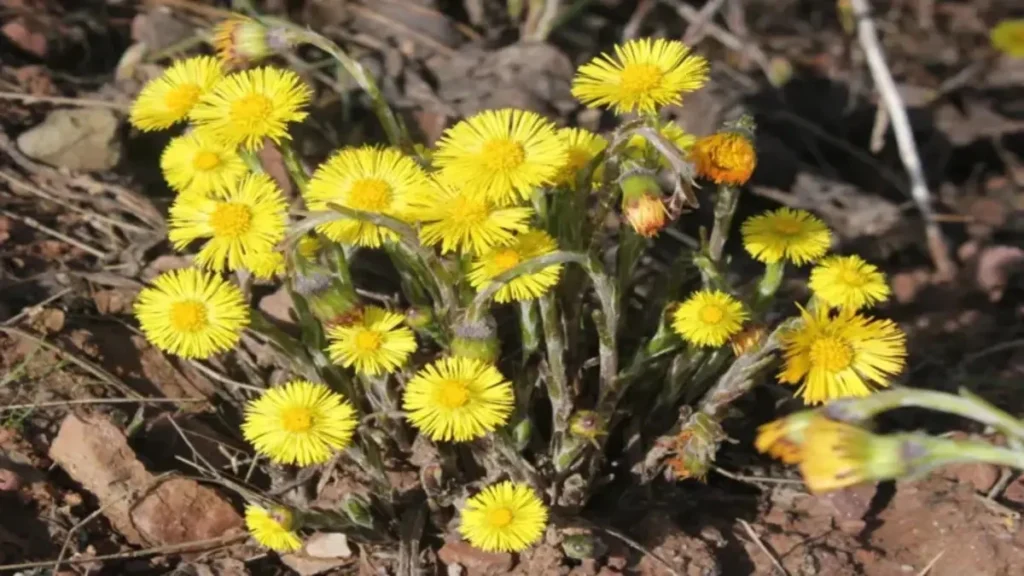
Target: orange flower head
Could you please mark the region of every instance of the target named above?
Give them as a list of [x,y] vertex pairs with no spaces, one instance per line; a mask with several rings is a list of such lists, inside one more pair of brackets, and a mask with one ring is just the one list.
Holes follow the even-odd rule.
[[698,139],[691,151],[691,159],[694,163],[698,175],[719,184],[739,186],[747,182],[753,173],[757,160],[754,148],[749,138],[737,132],[721,132]]

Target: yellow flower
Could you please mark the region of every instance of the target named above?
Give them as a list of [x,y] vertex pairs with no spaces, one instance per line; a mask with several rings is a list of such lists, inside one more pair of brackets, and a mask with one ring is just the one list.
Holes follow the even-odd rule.
[[336,326],[330,329],[328,336],[331,342],[328,348],[331,361],[347,368],[352,366],[360,374],[375,375],[394,371],[403,365],[410,354],[416,350],[416,341],[413,333],[408,327],[402,326],[405,316],[377,307],[369,306],[363,309],[362,316],[351,323]]
[[407,383],[404,395],[403,406],[414,426],[435,441],[466,441],[480,438],[507,422],[513,407],[513,390],[511,385],[494,366],[478,360],[460,357],[442,358],[423,368]]
[[788,416],[768,423],[759,427],[755,441],[755,448],[762,453],[767,453],[771,456],[780,460],[787,464],[795,464],[800,462],[803,456],[803,448],[805,441],[805,430],[812,420],[819,417],[816,411],[808,410],[792,414]]
[[[474,289],[483,290],[497,276],[525,261],[554,252],[557,248],[557,244],[549,234],[541,230],[530,230],[517,236],[510,245],[494,248],[478,256],[473,264],[468,278]],[[544,294],[558,282],[562,268],[562,264],[554,264],[530,273],[522,274],[505,283],[495,294],[494,300],[501,303],[534,299]]]
[[724,292],[716,290],[699,290],[692,295],[686,301],[679,305],[673,315],[673,328],[679,335],[692,344],[700,346],[717,347],[724,345],[731,336],[739,332],[748,315],[741,302]]
[[177,250],[183,250],[196,239],[209,238],[197,256],[197,262],[204,267],[214,269],[226,268],[233,270],[244,266],[243,257],[248,252],[261,253],[270,252],[285,235],[287,203],[271,179],[263,174],[249,174],[233,189],[219,199],[191,196],[179,196],[170,209],[169,239]]
[[[417,163],[397,150],[366,146],[339,151],[317,169],[309,183],[304,196],[309,209],[315,211],[331,210],[327,204],[332,203],[355,210],[405,219],[410,211],[410,199],[429,194],[429,180]],[[317,227],[317,231],[334,241],[370,247],[380,247],[384,242],[396,240],[397,236],[393,231],[366,221],[344,218]]]
[[708,62],[704,57],[690,53],[690,48],[678,41],[661,39],[654,40],[647,38],[629,41],[615,48],[615,56],[603,54],[579,68],[572,87],[572,94],[588,107],[608,106],[618,113],[640,112],[652,114],[666,104],[681,104],[681,94],[702,88],[708,77]]
[[161,156],[160,163],[165,179],[172,188],[182,194],[202,196],[222,195],[235,186],[248,173],[248,169],[234,146],[225,145],[213,138],[206,131],[191,131],[170,141]]
[[825,254],[831,243],[831,233],[822,221],[805,211],[782,208],[746,219],[741,228],[745,249],[757,260],[767,263],[776,263],[784,258],[798,265],[816,260]]
[[856,310],[867,307],[887,299],[891,293],[884,275],[876,266],[868,263],[857,255],[849,256],[834,256],[825,259],[811,271],[809,286],[819,300],[832,307],[850,308]]
[[265,252],[247,252],[243,253],[241,261],[241,268],[247,270],[255,277],[262,280],[269,280],[275,277],[284,275],[286,269],[284,256],[279,252],[271,251]]
[[690,157],[699,176],[716,183],[737,186],[743,185],[750,179],[757,162],[755,150],[749,138],[736,132],[722,132],[699,138],[691,150]]
[[[669,169],[671,164],[643,135],[635,134],[628,140],[623,154],[628,158],[641,162],[647,159],[655,159],[661,168]],[[658,129],[659,134],[677,147],[684,159],[697,140],[696,136],[686,132],[679,126],[672,122],[664,122]]]
[[415,218],[421,222],[420,239],[424,245],[441,244],[442,252],[458,251],[478,254],[497,246],[506,245],[512,241],[515,233],[526,231],[533,210],[523,207],[498,208],[485,199],[462,190],[438,183],[430,189],[429,193],[413,199]]
[[135,301],[134,311],[147,340],[162,350],[186,358],[206,358],[234,347],[238,341],[242,331],[249,323],[249,311],[241,290],[213,274],[191,268],[166,272],[155,279],[152,286],[142,290]]
[[245,510],[245,518],[247,529],[253,537],[260,545],[280,553],[294,552],[302,548],[302,541],[295,531],[293,513],[284,507],[276,507],[270,511],[256,505],[248,504]]
[[730,344],[734,353],[737,357],[745,353],[758,350],[763,343],[766,335],[766,328],[762,325],[755,324],[745,328],[730,338]]
[[880,436],[846,423],[833,421],[823,416],[815,416],[806,427],[804,434],[803,456],[800,461],[800,470],[806,484],[814,494],[851,486],[864,482],[891,479],[905,475],[909,470],[914,455],[907,452],[902,438],[898,436]]
[[133,104],[130,113],[130,121],[133,126],[144,131],[154,131],[168,128],[177,123],[185,120],[203,95],[207,94],[222,77],[223,73],[219,61],[206,55],[177,61],[159,77],[146,84]]
[[290,139],[287,129],[287,123],[302,121],[308,114],[300,110],[309,103],[312,92],[293,71],[264,67],[228,75],[215,85],[211,91],[203,96],[190,113],[191,120],[198,126],[208,128],[213,136],[227,145],[243,147],[248,150],[256,150],[262,147],[265,137],[276,143]]
[[1010,19],[1000,21],[990,32],[990,39],[992,46],[1001,52],[1015,58],[1024,58],[1024,18]]
[[505,206],[529,199],[536,187],[552,183],[567,160],[567,145],[558,136],[554,125],[536,113],[520,110],[504,109],[484,111],[460,122],[445,132],[433,156],[433,161],[440,171],[440,177],[445,183],[465,189],[468,193],[481,196],[498,205]]
[[290,46],[292,41],[287,31],[277,27],[268,27],[256,20],[243,15],[236,14],[222,21],[215,27],[212,43],[220,59],[225,63],[239,66],[258,61]]
[[310,261],[316,260],[317,257],[320,251],[323,247],[322,243],[318,237],[309,235],[304,236],[298,241],[296,249],[299,255],[303,258]]
[[777,375],[780,382],[792,384],[803,383],[797,394],[802,394],[805,404],[817,404],[839,398],[869,395],[872,391],[870,384],[887,387],[890,377],[902,371],[906,357],[905,334],[891,321],[862,316],[849,309],[843,309],[834,317],[824,308],[811,313],[801,308],[802,325],[783,333],[781,339],[785,360],[784,369]]
[[258,453],[268,456],[271,461],[280,464],[295,464],[301,466],[323,463],[331,458],[333,452],[343,450],[349,445],[357,423],[355,410],[342,396],[330,390],[326,385],[302,380],[297,380],[269,389],[259,398],[249,402],[245,411],[245,420],[241,428],[244,436],[256,449]]
[[580,128],[562,128],[557,131],[558,137],[563,141],[567,148],[567,154],[566,161],[554,178],[554,184],[567,187],[571,190],[577,190],[579,172],[607,147],[607,141],[601,136]]
[[656,236],[665,226],[667,222],[667,210],[661,198],[648,193],[644,193],[631,198],[623,197],[623,212],[627,221],[635,232],[642,237],[649,238]]
[[531,488],[525,485],[507,481],[487,487],[468,500],[461,512],[459,531],[474,547],[487,552],[521,552],[541,539],[547,523],[548,510]]

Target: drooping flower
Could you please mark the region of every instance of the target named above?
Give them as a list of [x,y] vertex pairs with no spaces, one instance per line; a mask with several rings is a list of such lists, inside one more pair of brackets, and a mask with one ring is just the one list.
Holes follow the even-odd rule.
[[[403,219],[409,216],[410,200],[430,193],[430,184],[426,175],[416,162],[395,149],[387,149],[364,146],[339,151],[318,168],[312,177],[304,194],[309,210],[329,210],[331,203],[355,210]],[[380,247],[384,242],[396,239],[397,235],[390,229],[362,220],[344,218],[318,226],[317,231],[334,241],[370,247]]]
[[412,330],[403,325],[404,315],[373,306],[367,306],[362,310],[362,314],[351,323],[336,325],[329,330],[328,336],[331,341],[328,350],[332,362],[339,364],[347,368],[352,367],[360,374],[375,375],[394,371],[403,365],[410,354],[416,350],[416,341]]
[[461,512],[459,531],[474,547],[487,552],[520,552],[537,542],[543,534],[547,523],[548,513],[547,509],[532,489],[525,485],[507,481],[488,487],[468,500]]
[[762,453],[767,453],[787,464],[797,464],[803,459],[803,448],[805,441],[805,431],[810,422],[819,417],[816,411],[804,410],[759,426],[755,440],[755,448]]
[[816,260],[824,255],[831,245],[831,233],[823,222],[808,212],[785,207],[746,219],[741,228],[745,249],[757,260],[767,263],[774,263],[784,259],[799,265]]
[[993,47],[1005,54],[1015,58],[1024,58],[1024,18],[1010,19],[1000,21],[990,32],[990,41]]
[[607,147],[607,141],[601,136],[580,128],[563,128],[558,130],[557,135],[565,144],[567,148],[566,161],[553,179],[555,184],[566,187],[572,190],[576,190],[579,184],[578,180],[579,172]]
[[240,14],[236,14],[218,23],[214,30],[212,43],[220,59],[227,64],[239,66],[256,62],[292,46],[293,40],[288,30],[278,26],[269,26],[259,21]]
[[[515,237],[510,245],[494,248],[478,256],[473,263],[468,278],[472,286],[479,291],[489,285],[494,278],[525,261],[554,252],[557,248],[556,242],[547,232],[540,230],[530,230]],[[520,275],[507,282],[495,293],[494,300],[500,303],[534,299],[544,294],[559,282],[562,264],[553,264],[532,272]]]
[[591,108],[606,106],[621,114],[633,112],[652,114],[664,105],[681,103],[683,93],[694,91],[702,87],[707,80],[709,67],[706,58],[691,53],[690,48],[680,42],[672,40],[644,38],[630,41],[615,47],[615,55],[603,54],[580,67],[573,82],[572,94],[584,104]]
[[523,207],[512,207],[500,208],[482,197],[439,183],[430,189],[429,193],[412,200],[414,217],[421,222],[420,239],[423,244],[430,245],[441,244],[442,253],[457,251],[479,254],[497,246],[506,245],[512,241],[515,233],[525,231],[533,213],[531,209]]
[[876,435],[854,425],[831,420],[823,416],[815,416],[803,431],[804,440],[802,457],[799,464],[801,473],[808,488],[815,494],[847,487],[869,481],[880,481],[904,476],[910,469],[914,456],[912,452],[904,448],[904,442],[900,436],[886,436]]
[[566,143],[557,134],[553,124],[534,112],[511,109],[484,111],[462,121],[445,132],[433,156],[433,162],[440,170],[440,178],[447,184],[458,187],[470,194],[480,196],[500,206],[507,206],[529,199],[535,188],[553,183],[568,158]]
[[309,87],[292,71],[266,67],[232,73],[225,77],[203,96],[191,111],[190,118],[198,126],[209,130],[213,137],[230,146],[240,146],[250,151],[259,150],[266,138],[276,143],[291,138],[287,130],[288,123],[303,121],[308,114],[301,110],[309,103],[312,93]]
[[249,311],[241,290],[214,274],[190,268],[166,272],[154,280],[152,286],[142,290],[135,302],[134,311],[146,339],[159,349],[182,357],[203,359],[232,348],[238,343],[242,330],[249,325]]
[[226,267],[231,270],[244,267],[243,256],[248,253],[270,253],[284,236],[287,217],[287,208],[283,195],[271,179],[266,174],[249,174],[235,187],[218,199],[196,196],[179,196],[171,208],[168,237],[177,250],[182,250],[195,240],[209,238],[197,255],[197,262],[204,267],[218,270]]
[[844,397],[866,396],[872,392],[872,385],[887,386],[891,377],[901,372],[904,367],[906,355],[905,335],[893,321],[862,316],[847,307],[834,316],[825,308],[811,312],[801,309],[802,324],[781,334],[781,343],[786,363],[778,376],[780,382],[791,384],[803,384],[796,394],[801,394],[806,404],[817,404]]
[[166,129],[186,119],[202,96],[210,92],[223,75],[220,63],[214,58],[207,56],[200,56],[177,61],[160,76],[145,85],[133,104],[130,113],[130,121],[133,126],[144,131],[152,131]]
[[242,430],[244,436],[260,454],[266,455],[272,462],[305,466],[327,462],[335,451],[343,450],[349,445],[357,423],[354,407],[340,395],[330,390],[326,385],[302,380],[297,380],[270,389],[247,405]]
[[752,175],[757,162],[756,152],[748,136],[735,131],[729,131],[708,135],[697,140],[690,152],[690,157],[699,176],[716,183],[734,186],[740,186],[746,183]]
[[287,553],[296,551],[302,548],[302,541],[295,531],[293,513],[285,507],[274,507],[271,511],[256,505],[248,504],[245,510],[246,527],[251,535],[260,545],[280,553]]
[[890,294],[890,289],[882,272],[875,266],[868,263],[857,255],[834,256],[824,259],[812,270],[809,285],[815,296],[829,306],[848,308],[858,310],[886,300]]
[[718,347],[728,342],[730,337],[740,332],[744,321],[749,317],[741,302],[725,292],[714,290],[700,290],[692,295],[676,309],[673,315],[673,328],[684,339],[697,346]]
[[467,441],[480,438],[507,422],[513,407],[513,390],[511,385],[494,366],[478,360],[461,357],[442,358],[423,368],[407,383],[404,395],[403,406],[412,424],[423,433],[435,441]]
[[223,195],[236,186],[249,171],[235,147],[225,145],[204,131],[193,131],[172,139],[161,155],[160,164],[166,181],[175,190],[182,194],[200,196],[216,196]]

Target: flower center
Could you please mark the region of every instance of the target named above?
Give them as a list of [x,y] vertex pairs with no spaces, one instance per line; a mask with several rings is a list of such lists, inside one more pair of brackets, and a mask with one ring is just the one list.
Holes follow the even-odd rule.
[[700,312],[700,319],[706,324],[716,325],[722,321],[725,316],[725,312],[720,306],[714,305],[705,305]]
[[481,155],[482,155],[483,164],[491,171],[508,171],[513,170],[522,165],[525,159],[525,152],[522,145],[509,139],[493,139],[484,143]]
[[505,271],[519,264],[521,260],[520,256],[514,249],[506,249],[494,254],[493,261],[494,265],[502,271]]
[[265,96],[260,94],[250,94],[241,98],[231,105],[229,115],[232,120],[247,127],[251,127],[255,125],[260,125],[264,123],[273,110],[273,104],[271,100]]
[[280,417],[282,428],[289,432],[306,432],[312,428],[314,418],[312,413],[307,407],[290,407],[282,410]]
[[219,166],[221,162],[219,157],[216,153],[208,151],[200,151],[193,157],[193,166],[196,170],[203,171],[209,171]]
[[378,212],[390,206],[392,195],[391,187],[385,180],[369,178],[356,180],[352,185],[349,195],[348,203],[351,208],[368,212]]
[[196,301],[183,301],[174,303],[171,308],[170,317],[170,322],[173,329],[178,332],[195,333],[204,329],[208,324],[208,320],[206,306],[202,302]]
[[356,335],[354,344],[357,349],[362,352],[374,352],[380,349],[382,342],[382,337],[378,332],[370,330],[365,330],[360,332]]
[[774,224],[774,229],[777,234],[790,237],[799,235],[803,227],[799,221],[791,219],[778,219]]
[[181,84],[168,91],[164,99],[164,103],[167,108],[177,116],[183,116],[189,112],[198,100],[201,94],[201,90],[199,86],[195,84]]
[[637,96],[645,94],[657,88],[661,83],[663,76],[661,69],[654,65],[650,64],[631,64],[624,67],[621,74],[621,81],[620,85],[623,91],[632,96]]
[[478,225],[486,221],[489,215],[488,207],[485,202],[464,197],[459,197],[452,208],[451,215],[451,219],[457,223],[463,225]]
[[210,224],[216,237],[238,237],[249,231],[252,220],[252,210],[244,204],[228,202],[219,203],[210,217]]
[[452,409],[460,408],[468,403],[469,399],[469,391],[463,380],[446,379],[440,385],[437,397],[438,403],[445,408]]
[[863,287],[867,282],[867,278],[856,270],[846,269],[840,273],[840,281],[848,286],[848,287],[857,288]]
[[487,520],[489,525],[496,528],[501,528],[509,525],[513,520],[513,513],[507,508],[502,507],[489,511],[487,515]]
[[838,373],[851,366],[854,356],[854,352],[848,341],[834,336],[827,336],[814,341],[810,349],[810,355],[811,364],[832,373]]

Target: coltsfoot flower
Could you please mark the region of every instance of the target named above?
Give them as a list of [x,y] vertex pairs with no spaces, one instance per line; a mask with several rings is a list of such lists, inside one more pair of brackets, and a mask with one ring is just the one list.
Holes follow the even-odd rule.
[[765,263],[775,263],[785,259],[799,265],[817,260],[823,256],[831,245],[831,233],[823,222],[808,212],[785,207],[746,219],[741,228],[745,249],[756,259]]
[[442,358],[423,368],[407,383],[404,395],[403,406],[412,424],[434,441],[467,441],[480,438],[507,422],[513,407],[513,390],[511,385],[493,365],[478,360],[462,357]]
[[248,504],[245,510],[246,527],[252,536],[260,545],[280,553],[294,552],[302,548],[302,541],[295,531],[293,513],[285,507],[274,507],[271,511],[256,505]]
[[474,547],[487,552],[520,552],[537,542],[543,534],[547,523],[548,512],[546,507],[529,486],[506,481],[486,488],[468,500],[460,513],[461,518],[459,531]]
[[202,97],[210,92],[223,76],[221,65],[214,57],[200,56],[174,62],[162,75],[146,84],[141,91],[132,106],[129,119],[133,126],[144,131],[152,131],[166,129],[185,120]]
[[410,354],[416,350],[416,339],[411,329],[403,325],[405,316],[374,306],[366,306],[361,315],[351,323],[332,326],[328,333],[331,342],[328,348],[331,361],[347,368],[352,367],[359,373],[373,376],[394,371],[402,366]]
[[513,241],[515,233],[527,231],[533,211],[524,207],[498,207],[484,198],[444,184],[436,184],[427,194],[412,200],[415,218],[422,223],[420,230],[420,239],[423,244],[430,245],[440,244],[442,253],[457,251],[473,254],[480,254],[494,247],[507,245]]
[[990,39],[992,46],[1001,52],[1015,58],[1024,58],[1024,18],[1001,20],[990,32]]
[[227,64],[239,66],[256,62],[281,51],[292,45],[291,34],[285,29],[275,26],[268,26],[259,21],[240,14],[237,14],[220,22],[214,30],[212,43],[220,59]]
[[741,186],[749,180],[756,166],[757,158],[753,145],[746,135],[735,132],[722,132],[699,138],[690,150],[690,157],[693,162],[698,175],[715,183],[733,186]]
[[805,441],[805,431],[810,422],[820,417],[815,410],[804,410],[759,426],[754,444],[758,452],[765,453],[788,464],[797,464],[803,459],[803,448]]
[[699,346],[718,347],[727,343],[731,337],[739,332],[749,315],[740,302],[727,293],[716,290],[700,290],[692,295],[676,309],[673,315],[673,328],[679,335],[692,344]]
[[554,183],[572,190],[577,190],[579,172],[585,167],[607,147],[607,141],[601,136],[580,128],[563,128],[558,130],[557,135],[567,145],[567,160],[554,178]]
[[803,433],[804,438],[803,453],[800,463],[800,470],[806,484],[812,492],[819,493],[847,487],[869,481],[887,480],[905,475],[910,468],[909,463],[914,455],[905,450],[901,437],[876,435],[854,425],[833,421],[823,416],[817,416],[810,421]]
[[[558,248],[555,240],[544,230],[530,230],[515,237],[509,245],[495,248],[481,254],[475,259],[468,277],[471,285],[479,291],[485,289],[494,278],[525,261],[552,253]],[[495,293],[494,300],[500,303],[535,299],[549,291],[559,280],[562,268],[562,264],[553,264],[532,272],[519,275],[506,283]]]
[[817,298],[829,306],[847,308],[858,310],[886,300],[890,294],[890,289],[882,272],[875,266],[868,263],[857,255],[833,256],[824,259],[812,269],[809,286]]
[[199,196],[221,196],[234,188],[249,171],[235,147],[225,145],[204,131],[193,131],[172,139],[161,155],[160,164],[166,181],[175,190],[181,194]]

